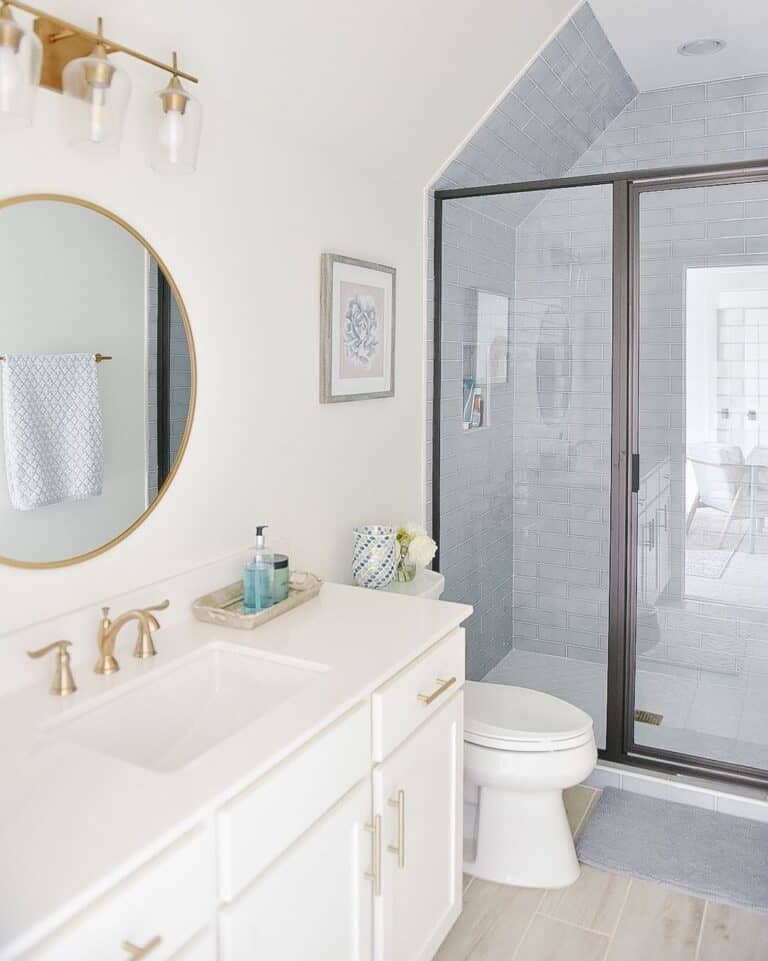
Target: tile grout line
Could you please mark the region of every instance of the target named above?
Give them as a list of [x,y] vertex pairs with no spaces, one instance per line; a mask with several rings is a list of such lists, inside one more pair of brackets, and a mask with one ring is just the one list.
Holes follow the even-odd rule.
[[602,789],[598,788],[589,788],[592,792],[589,802],[578,823],[574,831],[573,836],[575,842],[598,801],[602,793]]
[[609,955],[615,940],[618,929],[626,908],[633,882],[633,878],[628,878],[629,882],[615,923],[607,944],[604,956],[604,961],[607,961]]
[[699,961],[703,939],[706,917],[709,904],[709,900],[705,900],[704,905],[696,947],[693,961]]
[[519,955],[520,950],[532,926],[535,919],[539,914],[539,910],[546,896],[547,891],[542,889],[539,900],[533,911],[526,925],[516,948],[509,961],[516,961]]
[[549,914],[544,911],[539,907],[536,912],[539,916],[548,920],[552,921],[593,934],[599,935],[604,938],[610,938],[610,933],[605,931],[601,931],[594,928],[591,928],[586,925],[575,922]]

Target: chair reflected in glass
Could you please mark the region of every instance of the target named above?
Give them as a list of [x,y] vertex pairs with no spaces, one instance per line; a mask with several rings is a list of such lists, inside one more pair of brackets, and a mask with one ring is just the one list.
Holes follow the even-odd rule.
[[701,443],[688,446],[688,461],[692,465],[697,488],[697,494],[688,512],[685,532],[690,534],[698,509],[710,508],[725,514],[726,518],[716,548],[722,550],[734,521],[748,519],[749,552],[754,554],[758,529],[762,529],[768,513],[768,447],[755,447],[746,460],[740,446],[716,443]]

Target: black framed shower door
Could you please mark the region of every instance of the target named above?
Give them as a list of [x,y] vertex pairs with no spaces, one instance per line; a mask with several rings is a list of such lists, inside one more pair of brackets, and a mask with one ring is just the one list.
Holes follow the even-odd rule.
[[[608,561],[607,687],[605,746],[599,751],[601,759],[644,768],[768,786],[768,768],[726,758],[702,757],[696,751],[638,742],[635,716],[638,631],[638,548],[642,550],[638,530],[638,498],[642,479],[640,398],[641,394],[641,198],[666,191],[720,187],[751,183],[765,183],[768,207],[768,160],[742,163],[629,171],[526,182],[437,190],[434,195],[434,377],[432,451],[432,531],[439,545],[441,540],[441,499],[444,288],[445,205],[453,201],[521,195],[583,187],[601,187],[610,191],[612,211],[611,240],[611,298],[610,527]],[[442,569],[439,550],[434,563],[435,570]]]

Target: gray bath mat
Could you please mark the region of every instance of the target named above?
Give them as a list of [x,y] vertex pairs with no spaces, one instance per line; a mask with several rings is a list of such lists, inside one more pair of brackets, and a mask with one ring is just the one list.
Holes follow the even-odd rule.
[[699,897],[768,912],[768,824],[606,787],[576,842],[579,860],[588,865],[646,880],[667,884]]

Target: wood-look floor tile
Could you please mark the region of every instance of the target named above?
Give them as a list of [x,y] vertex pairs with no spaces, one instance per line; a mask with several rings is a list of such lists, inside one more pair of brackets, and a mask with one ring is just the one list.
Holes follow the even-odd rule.
[[563,798],[568,819],[572,834],[575,836],[589,810],[599,794],[599,790],[583,785],[578,785],[563,792]]
[[608,936],[570,925],[542,915],[537,915],[526,933],[518,952],[514,957],[514,961],[603,961],[609,941]]
[[707,907],[699,957],[699,961],[765,961],[768,957],[768,915],[743,908],[739,908],[708,902]]
[[606,934],[612,933],[622,909],[630,882],[628,878],[606,872],[586,865],[582,865],[580,878],[576,883],[565,889],[548,891],[540,909],[541,913],[568,922]]
[[656,961],[694,961],[705,902],[689,895],[677,892],[665,886],[637,880],[633,881],[606,961]]
[[522,938],[528,924],[541,900],[542,892],[538,890],[498,885],[475,879],[466,891],[463,912],[446,939],[434,961],[510,961]]

